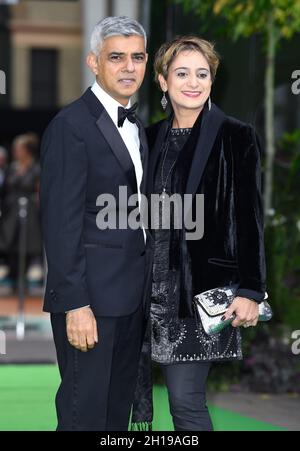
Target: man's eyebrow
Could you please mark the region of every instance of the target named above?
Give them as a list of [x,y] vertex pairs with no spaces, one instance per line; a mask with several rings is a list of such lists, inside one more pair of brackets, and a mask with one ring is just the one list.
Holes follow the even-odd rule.
[[[125,54],[125,52],[120,52],[114,51],[109,53],[109,56],[117,55],[118,56],[124,56]],[[145,52],[135,52],[131,54],[134,56],[144,56],[146,55]]]
[[122,56],[124,55],[124,52],[120,52],[114,51],[112,52],[111,53],[110,51],[109,56],[115,55]]

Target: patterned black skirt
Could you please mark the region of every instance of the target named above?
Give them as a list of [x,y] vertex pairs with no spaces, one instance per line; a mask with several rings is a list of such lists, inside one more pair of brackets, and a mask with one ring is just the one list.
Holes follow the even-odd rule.
[[152,337],[151,341],[152,347],[152,360],[159,363],[169,364],[176,362],[199,361],[211,361],[242,360],[241,336],[239,328],[234,328],[229,326],[218,333],[210,336],[206,334],[201,324],[193,318],[178,319],[178,311],[180,291],[180,276],[179,271],[164,269],[168,259],[168,242],[164,243],[160,240],[157,240],[155,247],[150,317],[151,321]]

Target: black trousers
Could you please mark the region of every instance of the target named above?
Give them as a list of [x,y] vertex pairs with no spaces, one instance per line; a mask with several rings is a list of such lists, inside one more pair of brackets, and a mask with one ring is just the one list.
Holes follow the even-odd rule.
[[211,364],[208,362],[184,362],[184,363],[161,365],[168,391],[170,410],[173,420],[175,431],[212,431],[213,427],[206,404],[206,382]]
[[138,365],[141,347],[144,324],[143,317],[143,307],[142,302],[137,311],[129,316],[113,318],[109,317],[96,317],[98,329],[98,344],[92,349],[85,353],[76,349],[68,343],[66,331],[66,315],[61,313],[51,315],[51,320],[61,378],[61,382],[56,397],[56,406],[58,422],[57,430],[70,430],[123,431],[127,430],[137,377]]

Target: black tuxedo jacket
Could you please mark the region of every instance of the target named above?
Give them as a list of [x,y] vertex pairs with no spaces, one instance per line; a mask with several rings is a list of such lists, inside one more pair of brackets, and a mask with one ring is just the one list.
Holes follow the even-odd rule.
[[[43,137],[41,153],[41,164],[42,170],[40,192],[42,228],[48,267],[48,271],[44,305],[44,310],[53,313],[62,312],[90,304],[95,314],[103,316],[123,316],[134,312],[142,300],[145,270],[145,242],[142,229],[112,229],[100,230],[95,221],[100,208],[96,204],[97,197],[104,193],[113,195],[116,200],[116,212],[126,219],[129,213],[125,205],[118,202],[120,186],[127,186],[128,196],[138,193],[134,166],[127,149],[113,122],[104,108],[89,88],[82,97],[60,111],[47,128]],[[145,189],[148,159],[148,151],[146,137],[140,123],[140,143],[143,148],[143,176],[141,192]]]
[[[193,292],[190,297],[203,291],[233,283],[239,283],[238,295],[261,302],[264,297],[266,285],[263,215],[261,185],[260,146],[253,127],[226,115],[213,104],[211,111],[204,108],[200,132],[194,143],[194,154],[184,193],[193,195],[193,204],[196,200],[195,194],[204,194],[204,236],[197,240],[187,240],[191,264]],[[148,128],[147,132],[150,155],[148,182],[148,196],[152,191],[157,165],[164,141],[172,122],[173,116]]]

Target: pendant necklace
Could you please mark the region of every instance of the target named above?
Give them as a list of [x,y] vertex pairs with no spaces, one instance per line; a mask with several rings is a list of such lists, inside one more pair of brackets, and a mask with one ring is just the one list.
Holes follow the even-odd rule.
[[169,178],[170,175],[177,161],[178,156],[172,164],[167,174],[165,181],[163,176],[164,174],[164,168],[166,157],[169,149],[169,145],[167,142],[165,152],[161,168],[161,179],[162,191],[161,195],[163,200],[165,199],[166,195],[166,189]]
[[164,179],[164,172],[165,164],[167,156],[169,149],[170,137],[170,133],[165,144],[165,151],[161,167],[161,187],[162,185],[161,197],[162,203],[161,201],[162,228],[168,228],[168,226],[170,219],[170,211],[169,203],[166,204],[167,190],[167,186],[169,178],[173,170],[178,158],[178,154],[177,156],[171,165],[167,173],[165,180]]

